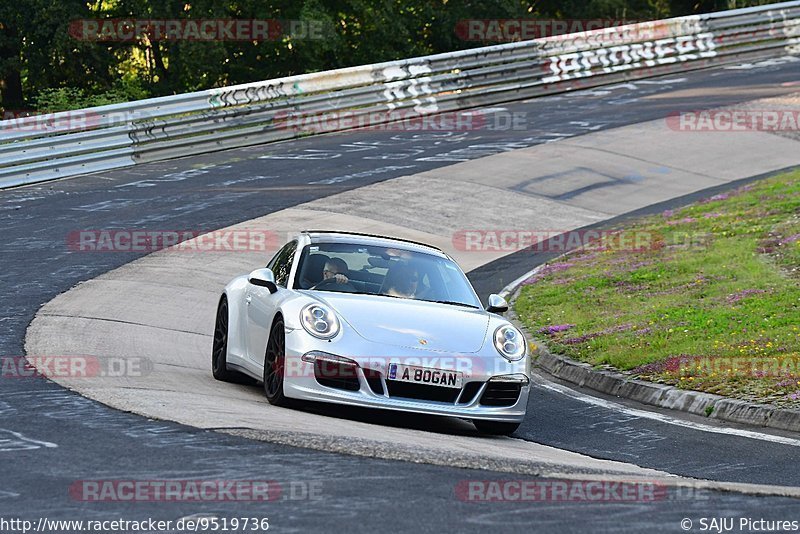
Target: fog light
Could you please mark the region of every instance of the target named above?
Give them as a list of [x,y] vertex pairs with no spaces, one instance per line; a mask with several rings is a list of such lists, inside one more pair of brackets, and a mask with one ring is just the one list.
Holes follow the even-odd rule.
[[520,373],[515,373],[517,374],[501,375],[492,377],[489,381],[492,382],[498,382],[521,383],[522,385],[526,385],[529,383],[529,379],[527,375]]

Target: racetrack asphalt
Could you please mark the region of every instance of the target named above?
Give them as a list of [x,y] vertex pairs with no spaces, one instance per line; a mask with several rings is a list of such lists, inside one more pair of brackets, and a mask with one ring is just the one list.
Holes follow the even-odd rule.
[[[259,510],[270,517],[275,529],[330,530],[334,524],[353,531],[372,530],[389,522],[395,530],[437,530],[458,525],[460,530],[495,528],[509,530],[537,524],[544,530],[583,531],[587,517],[594,519],[593,529],[638,532],[644,529],[678,530],[681,517],[754,514],[783,519],[799,506],[795,500],[712,493],[687,499],[635,504],[541,503],[462,503],[453,491],[460,479],[501,477],[490,473],[346,456],[262,443],[153,421],[111,410],[45,381],[0,378],[0,459],[4,460],[0,488],[0,517],[41,515],[74,519],[157,516],[170,519],[202,511],[231,515]],[[65,249],[65,230],[80,228],[218,228],[327,195],[412,172],[419,172],[463,160],[597,130],[655,119],[675,110],[718,106],[792,90],[780,84],[796,81],[796,64],[786,63],[749,70],[710,70],[607,90],[597,90],[506,105],[507,110],[525,110],[531,123],[526,130],[480,131],[482,149],[469,149],[474,131],[450,135],[367,131],[313,138],[137,167],[133,169],[0,192],[0,218],[3,224],[0,264],[3,304],[0,355],[20,356],[25,329],[38,307],[72,286],[133,260],[137,254],[74,254]],[[545,390],[536,390],[529,419],[520,431],[524,438],[598,456],[615,457],[641,465],[667,465],[692,476],[798,485],[797,472],[785,469],[798,459],[797,447],[773,449],[760,442],[730,441],[701,432],[692,437],[692,449],[679,439],[688,431],[631,419],[612,423],[613,414]],[[84,503],[70,498],[66,488],[80,479],[253,478],[257,476],[282,481],[322,480],[325,487],[320,501],[285,501],[269,504]],[[415,159],[409,163],[364,158],[413,150]],[[598,431],[597,423],[606,420],[606,427],[633,427],[628,433]],[[645,95],[672,93],[677,97],[643,101]],[[217,165],[213,173],[201,170],[208,164]],[[308,185],[309,180],[334,182]],[[267,169],[261,156],[270,156]]]

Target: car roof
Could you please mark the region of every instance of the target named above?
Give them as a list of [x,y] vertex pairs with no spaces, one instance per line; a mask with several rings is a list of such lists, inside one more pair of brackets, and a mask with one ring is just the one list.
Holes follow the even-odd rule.
[[430,253],[444,257],[448,257],[441,249],[427,244],[415,241],[387,236],[355,232],[320,230],[306,230],[300,233],[308,235],[312,243],[348,243],[399,248],[409,250],[413,250]]

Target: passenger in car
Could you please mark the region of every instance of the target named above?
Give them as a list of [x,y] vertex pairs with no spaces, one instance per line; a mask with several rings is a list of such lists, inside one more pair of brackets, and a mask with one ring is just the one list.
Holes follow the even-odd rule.
[[384,284],[384,294],[391,296],[405,298],[415,298],[419,283],[419,273],[417,269],[406,263],[401,263],[392,267],[387,274]]

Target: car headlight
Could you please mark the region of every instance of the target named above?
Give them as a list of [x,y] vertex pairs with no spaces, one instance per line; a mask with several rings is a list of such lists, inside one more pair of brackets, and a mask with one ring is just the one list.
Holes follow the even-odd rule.
[[319,304],[311,304],[304,307],[301,312],[301,322],[305,330],[311,335],[321,339],[330,339],[336,336],[340,329],[340,324],[334,312]]
[[526,353],[526,345],[524,337],[516,328],[511,325],[503,325],[496,329],[494,335],[494,344],[498,352],[505,358],[511,361],[516,361],[522,359]]

